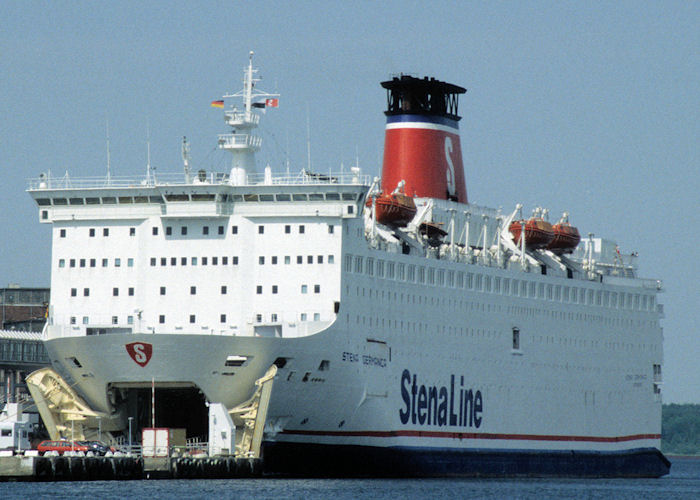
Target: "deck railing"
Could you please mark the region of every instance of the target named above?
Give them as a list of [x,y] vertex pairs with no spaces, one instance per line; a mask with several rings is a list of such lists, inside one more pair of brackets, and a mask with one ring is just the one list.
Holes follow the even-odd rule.
[[[184,185],[232,185],[228,173],[212,172],[192,172],[188,183],[183,173],[177,173],[153,174],[149,176],[117,176],[85,177],[73,178],[66,174],[61,177],[54,177],[46,175],[28,180],[28,190],[35,190],[76,189],[95,188],[152,188],[161,186]],[[370,185],[370,175],[347,171],[310,172],[303,170],[294,174],[290,173],[266,175],[265,173],[253,173],[248,175],[244,184],[235,184],[247,186],[268,185],[321,185],[328,184],[361,185]]]

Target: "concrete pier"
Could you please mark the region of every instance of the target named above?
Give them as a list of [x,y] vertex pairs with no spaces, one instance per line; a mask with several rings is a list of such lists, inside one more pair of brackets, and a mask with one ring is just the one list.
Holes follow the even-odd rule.
[[207,457],[203,458],[185,457],[146,458],[138,457],[104,457],[18,456],[0,457],[0,481],[76,481],[109,480],[162,479],[213,479],[258,477],[262,475],[262,463],[261,459],[225,457]]

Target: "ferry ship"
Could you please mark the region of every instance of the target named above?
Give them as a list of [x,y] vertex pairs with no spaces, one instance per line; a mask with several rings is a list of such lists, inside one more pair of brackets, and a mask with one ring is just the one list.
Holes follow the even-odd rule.
[[310,475],[511,476],[657,477],[668,473],[670,464],[660,451],[662,343],[660,280],[637,278],[636,254],[622,253],[614,241],[589,235],[582,240],[566,215],[553,226],[546,210],[536,208],[529,218],[518,203],[507,213],[468,202],[460,145],[458,102],[465,89],[436,79],[399,75],[381,84],[387,94],[385,146],[381,180],[364,175],[357,166],[341,172],[282,174],[256,170],[255,155],[263,142],[255,133],[265,107],[277,106],[279,96],[261,91],[251,52],[241,90],[211,104],[222,107],[229,133],[218,136],[218,147],[231,153],[230,172],[192,171],[187,144],[183,143],[184,172],[167,176],[148,169],[145,178],[55,178],[46,173],[31,182],[28,191],[38,206],[40,223],[53,224],[50,303],[44,337],[53,367],[34,372],[27,381],[52,438],[96,439],[97,434],[116,440],[149,427],[185,428],[188,438],[203,437],[212,455],[263,456],[266,471]]

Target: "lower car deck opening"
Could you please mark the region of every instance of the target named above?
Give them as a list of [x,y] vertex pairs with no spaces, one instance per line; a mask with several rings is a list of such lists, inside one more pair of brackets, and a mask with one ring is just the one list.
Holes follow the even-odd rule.
[[[204,395],[197,387],[169,388],[155,388],[155,427],[162,428],[185,429],[187,439],[197,438],[201,441],[208,441],[208,409]],[[152,426],[152,392],[151,388],[130,389],[127,398],[127,416],[132,417],[132,435],[135,442],[140,441],[141,429]]]

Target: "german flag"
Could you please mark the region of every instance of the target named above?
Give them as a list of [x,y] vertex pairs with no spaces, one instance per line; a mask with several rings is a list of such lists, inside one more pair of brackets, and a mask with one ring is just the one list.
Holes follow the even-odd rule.
[[224,101],[222,100],[216,100],[211,102],[211,106],[214,107],[220,108],[224,108]]

